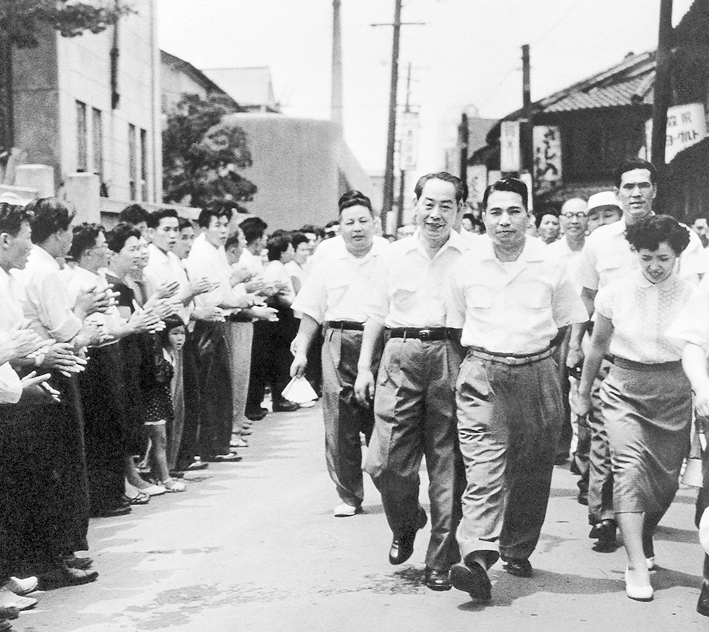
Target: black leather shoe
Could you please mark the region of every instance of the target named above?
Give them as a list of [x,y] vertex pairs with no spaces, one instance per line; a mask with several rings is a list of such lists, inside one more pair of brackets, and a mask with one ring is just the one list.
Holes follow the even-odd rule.
[[124,506],[122,504],[115,507],[103,507],[97,508],[91,512],[90,516],[93,518],[104,517],[114,517],[123,516],[131,513],[132,509],[130,505]]
[[68,567],[81,570],[85,570],[91,567],[93,563],[93,559],[87,556],[83,557],[77,556],[73,553],[69,555],[64,557],[64,562]]
[[46,590],[69,586],[81,585],[95,581],[98,577],[99,572],[75,569],[64,565],[52,569],[39,575],[39,585],[41,590]]
[[248,419],[252,421],[258,421],[264,418],[268,413],[267,409],[261,407],[255,410],[247,410],[245,414]]
[[299,410],[300,406],[296,403],[286,399],[284,399],[273,403],[273,412],[293,412]]
[[449,577],[449,572],[445,571],[440,571],[426,567],[424,582],[428,588],[434,591],[447,591],[452,588]]
[[504,561],[504,570],[514,576],[526,578],[532,577],[533,571],[531,563],[525,559],[523,560],[509,559]]
[[470,562],[457,564],[452,567],[450,573],[450,582],[453,587],[469,594],[472,599],[487,601],[491,600],[491,583],[489,578],[485,569],[476,562]]
[[615,521],[611,519],[605,519],[593,527],[589,533],[589,537],[599,540],[594,546],[594,550],[601,552],[614,552],[618,547],[616,536],[617,526]]
[[389,553],[389,562],[393,565],[398,565],[407,561],[413,553],[416,531],[421,529],[427,524],[427,516],[423,508],[419,507],[419,514],[417,520],[418,520],[415,531],[393,538]]
[[704,616],[709,617],[709,585],[704,581],[701,589],[696,609],[698,613]]

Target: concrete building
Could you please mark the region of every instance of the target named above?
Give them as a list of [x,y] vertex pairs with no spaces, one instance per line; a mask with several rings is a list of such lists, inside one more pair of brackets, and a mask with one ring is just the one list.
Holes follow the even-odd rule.
[[98,174],[103,194],[119,200],[157,202],[162,200],[159,53],[156,42],[156,24],[154,0],[134,0],[133,5],[136,12],[121,19],[118,25],[98,34],[87,33],[73,38],[65,38],[49,28],[43,33],[38,48],[13,51],[13,94],[15,125],[15,145],[21,150],[21,162],[43,164],[53,167],[58,187],[75,173]]
[[250,212],[263,218],[271,228],[295,229],[306,223],[323,224],[337,217],[337,201],[340,195],[352,187],[370,196],[372,192],[372,183],[342,139],[339,128],[333,121],[292,118],[275,114],[247,113],[230,115],[224,119],[223,124],[239,126],[247,133],[254,166],[243,171],[244,176],[257,185],[258,191],[253,201],[246,204]]
[[239,105],[240,104],[204,73],[196,68],[190,63],[164,51],[160,51],[161,66],[160,70],[161,82],[161,108],[164,115],[176,104],[182,99],[185,94],[194,94],[204,99],[216,94],[229,102],[236,111],[247,111]]

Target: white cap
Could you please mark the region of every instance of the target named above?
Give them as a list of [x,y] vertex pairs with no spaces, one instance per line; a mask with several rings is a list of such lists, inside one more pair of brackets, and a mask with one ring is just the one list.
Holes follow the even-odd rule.
[[605,206],[615,206],[622,210],[622,205],[613,191],[604,191],[592,195],[589,197],[588,202],[587,212],[589,212],[593,209]]

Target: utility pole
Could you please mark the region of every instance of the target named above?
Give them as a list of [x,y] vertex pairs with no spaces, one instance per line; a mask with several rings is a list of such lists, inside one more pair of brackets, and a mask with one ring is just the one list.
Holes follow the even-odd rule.
[[405,25],[420,25],[424,23],[401,23],[402,0],[395,0],[394,22],[390,24],[375,23],[371,26],[393,26],[392,64],[391,70],[388,127],[383,196],[382,221],[385,225],[388,213],[392,210],[394,193],[394,158],[396,138],[396,117],[398,74],[398,65],[400,42],[400,26]]
[[333,0],[333,30],[332,53],[332,72],[331,95],[331,119],[338,127],[341,134],[343,127],[343,82],[342,59],[341,27],[340,16],[341,0]]
[[531,81],[530,45],[522,45],[523,94],[523,119],[520,130],[521,150],[520,156],[522,169],[531,173],[533,172],[532,121]]
[[464,112],[461,117],[461,122],[458,127],[458,145],[460,150],[459,177],[463,183],[467,183],[467,177],[468,150],[469,138],[469,127],[467,114]]
[[[398,207],[396,221],[396,229],[402,226],[404,209],[405,185],[405,179],[406,173],[401,164],[400,165],[400,173]],[[410,97],[411,81],[412,65],[409,61],[408,67],[407,78],[406,99],[404,112],[409,113],[410,111]]]
[[655,167],[660,171],[665,165],[666,133],[667,127],[667,110],[670,104],[671,90],[671,51],[673,42],[672,13],[673,0],[661,0],[658,45],[656,56],[656,76],[654,88],[653,119],[651,147],[651,160]]

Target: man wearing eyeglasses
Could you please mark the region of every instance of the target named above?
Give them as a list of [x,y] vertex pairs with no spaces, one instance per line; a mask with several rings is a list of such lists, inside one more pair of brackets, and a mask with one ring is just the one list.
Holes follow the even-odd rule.
[[[653,214],[653,202],[657,193],[657,171],[651,163],[637,158],[622,162],[615,172],[615,192],[622,206],[623,216],[619,221],[600,227],[588,237],[582,251],[580,269],[581,297],[591,317],[594,312],[594,299],[599,290],[612,281],[628,275],[637,269],[638,261],[625,237],[626,227]],[[589,521],[592,527],[589,537],[597,539],[596,550],[603,551],[616,549],[616,524],[613,506],[613,483],[607,437],[598,398],[594,395],[594,411],[588,416],[592,431],[588,501]],[[699,237],[690,230],[690,244],[677,260],[678,274],[695,282],[708,270]],[[584,354],[580,346],[586,326],[575,326],[572,331],[567,362],[570,368],[582,365]],[[661,516],[648,515],[645,520],[644,537],[646,558],[653,557],[652,536]],[[594,388],[596,395],[612,359],[608,357],[602,366]]]
[[[561,238],[548,245],[548,253],[565,271],[580,294],[581,288],[578,282],[578,271],[581,252],[585,242],[588,223],[587,204],[582,198],[571,198],[563,204],[559,218],[560,223],[563,234]],[[570,330],[567,334],[557,350],[557,362],[559,369],[563,396],[564,416],[557,449],[556,464],[560,465],[568,461],[573,433],[569,400],[570,387],[569,372],[566,366]]]

